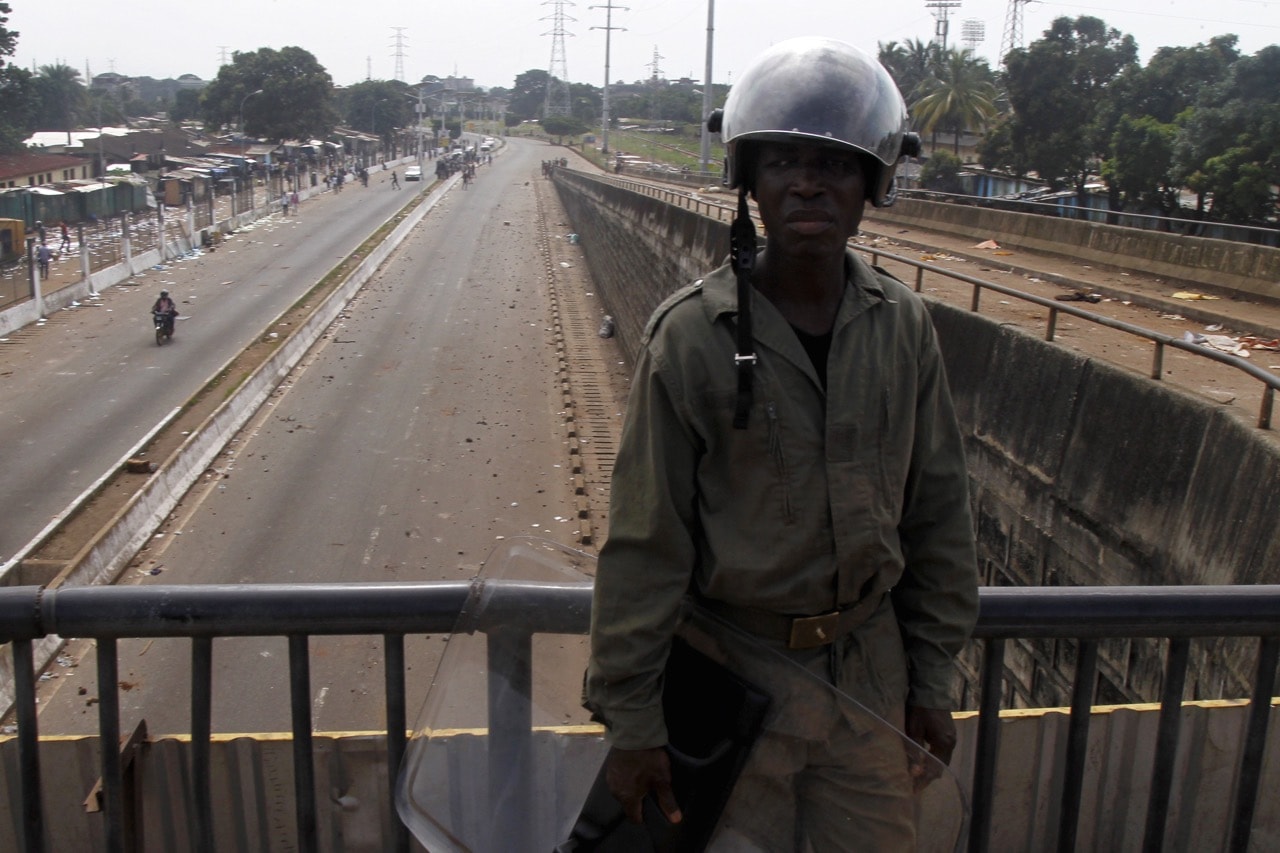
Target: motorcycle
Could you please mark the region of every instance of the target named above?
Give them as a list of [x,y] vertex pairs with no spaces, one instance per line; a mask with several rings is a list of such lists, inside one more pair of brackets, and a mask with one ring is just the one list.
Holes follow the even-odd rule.
[[167,312],[157,311],[153,313],[153,317],[156,345],[162,345],[166,339],[171,340],[173,335],[175,322],[173,312]]

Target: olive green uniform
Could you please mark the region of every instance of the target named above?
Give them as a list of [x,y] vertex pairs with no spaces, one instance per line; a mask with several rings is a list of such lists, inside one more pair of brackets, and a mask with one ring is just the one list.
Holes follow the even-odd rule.
[[873,619],[829,647],[795,654],[797,661],[813,669],[816,654],[830,656],[828,680],[899,725],[904,703],[927,708],[949,708],[954,658],[971,633],[977,610],[976,562],[963,449],[932,324],[921,301],[901,283],[847,253],[847,282],[832,331],[825,389],[795,333],[771,302],[752,290],[753,331],[759,360],[753,369],[753,403],[747,430],[734,429],[736,281],[727,265],[672,296],[653,315],[643,341],[613,479],[610,534],[599,559],[592,619],[592,656],[586,687],[587,705],[607,724],[613,745],[629,750],[664,745],[667,737],[661,706],[661,676],[681,600],[687,593],[737,609],[803,617],[851,607],[868,598]]

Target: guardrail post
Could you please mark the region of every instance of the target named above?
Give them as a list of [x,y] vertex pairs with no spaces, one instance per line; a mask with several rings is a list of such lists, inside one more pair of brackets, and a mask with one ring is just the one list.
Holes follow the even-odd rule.
[[1001,700],[1005,639],[992,638],[985,641],[982,675],[981,703],[978,726],[978,738],[973,781],[972,810],[968,850],[972,853],[985,853],[989,846],[990,828],[998,754],[999,726],[999,711]]
[[488,705],[489,721],[488,768],[489,813],[493,816],[492,839],[527,838],[529,823],[532,817],[527,785],[520,783],[512,784],[511,780],[529,778],[532,758],[531,729],[532,725],[531,670],[532,638],[527,632],[498,629],[487,632],[489,683]]
[[22,817],[21,830],[23,849],[28,853],[42,853],[45,849],[43,811],[40,777],[38,717],[36,711],[35,680],[32,656],[32,642],[28,639],[13,639],[11,643],[16,698],[15,702],[18,727],[18,755],[21,784],[18,797]]
[[1185,638],[1176,638],[1169,641],[1164,685],[1156,740],[1154,763],[1146,819],[1143,850],[1149,853],[1159,853],[1164,847],[1167,813],[1173,781],[1173,774],[1180,735],[1182,701],[1189,655],[1190,641]]
[[1280,638],[1263,638],[1260,643],[1254,691],[1249,708],[1249,716],[1238,779],[1234,817],[1232,823],[1229,850],[1233,853],[1244,853],[1248,849],[1266,745],[1268,725],[1271,713],[1271,698],[1274,693],[1276,670],[1280,660]]
[[311,704],[309,650],[309,637],[305,635],[290,635],[288,639],[289,655],[296,819],[298,849],[310,853],[318,849],[317,838],[313,742],[311,724]]

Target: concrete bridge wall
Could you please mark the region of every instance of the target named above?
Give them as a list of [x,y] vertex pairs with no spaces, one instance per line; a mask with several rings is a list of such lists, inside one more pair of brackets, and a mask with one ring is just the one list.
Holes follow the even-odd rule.
[[875,221],[920,227],[969,236],[977,240],[996,238],[1002,245],[1028,251],[1070,256],[1085,263],[1148,273],[1221,295],[1280,301],[1280,249],[1263,246],[1066,219],[904,198],[888,209],[877,209],[868,213]]
[[[969,453],[983,580],[988,585],[1201,584],[1280,582],[1280,541],[1273,522],[1280,508],[1280,455],[1265,437],[1200,399],[949,305],[930,301]],[[728,226],[625,190],[589,180],[557,178],[558,190],[579,236],[595,281],[628,355],[635,353],[649,312],[669,293],[714,266],[727,254]],[[1075,644],[1047,642],[1026,644],[1010,655],[1011,677],[1007,707],[1046,707],[1065,704]],[[1158,700],[1163,658],[1158,644],[1120,639],[1103,644],[1099,704]],[[1194,646],[1188,698],[1249,696],[1254,654],[1252,641],[1239,650],[1223,641]],[[976,706],[975,657],[965,692],[965,707]]]

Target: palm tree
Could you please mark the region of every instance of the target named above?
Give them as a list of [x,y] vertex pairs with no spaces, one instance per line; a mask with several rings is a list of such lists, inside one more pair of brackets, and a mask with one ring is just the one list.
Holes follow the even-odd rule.
[[879,60],[891,74],[904,96],[909,94],[923,81],[933,74],[940,63],[941,51],[936,44],[915,39],[904,44],[894,42],[880,43],[878,53]]
[[41,66],[32,82],[38,103],[36,117],[39,126],[51,129],[64,129],[69,133],[74,128],[81,111],[87,101],[87,91],[80,81],[80,72],[73,67],[63,64]]
[[940,129],[955,133],[954,153],[959,157],[960,137],[966,128],[982,129],[997,113],[996,100],[998,91],[993,81],[993,76],[985,60],[973,58],[969,51],[949,50],[931,75],[925,78],[912,92],[913,100],[910,110],[921,133],[936,134]]

